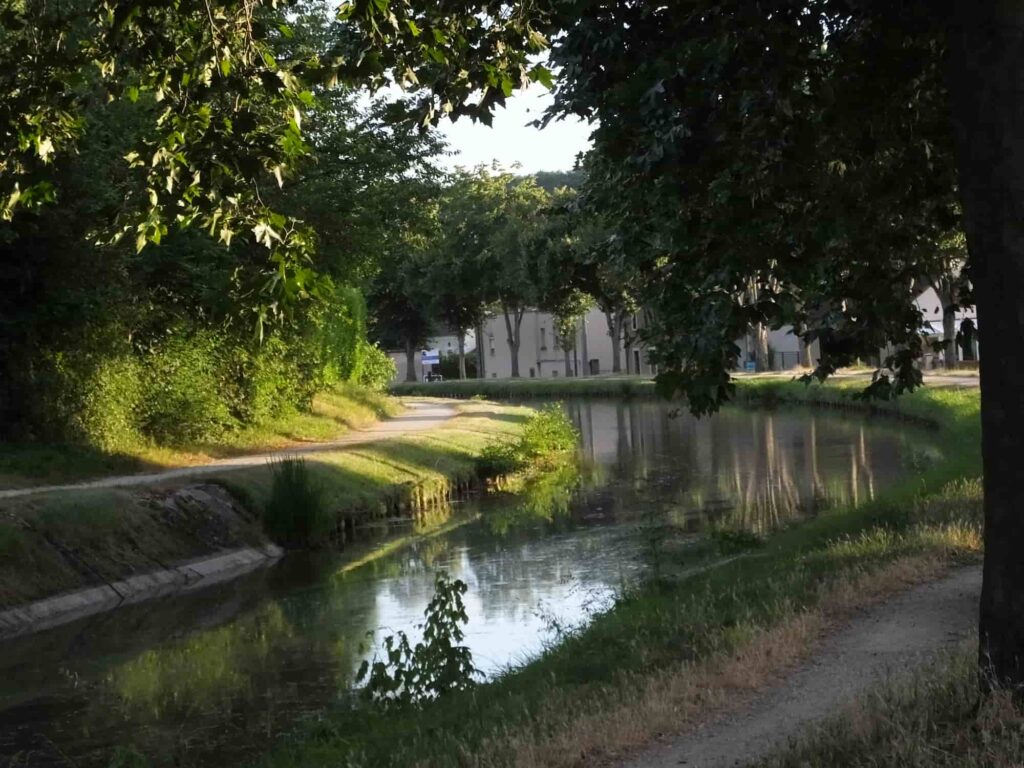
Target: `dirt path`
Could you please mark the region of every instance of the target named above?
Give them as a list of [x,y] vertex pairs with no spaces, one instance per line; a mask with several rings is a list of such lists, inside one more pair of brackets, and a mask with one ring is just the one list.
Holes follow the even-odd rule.
[[456,415],[457,411],[454,407],[433,402],[409,401],[405,412],[399,416],[383,421],[365,429],[353,431],[335,440],[291,447],[278,451],[228,458],[201,465],[170,469],[156,472],[110,477],[77,483],[4,490],[0,490],[0,500],[48,492],[146,485],[186,477],[200,476],[262,465],[274,457],[312,454],[406,436],[438,427]]
[[760,694],[748,706],[712,722],[670,744],[658,746],[626,764],[630,768],[723,768],[748,764],[799,735],[807,725],[836,711],[838,707],[891,673],[906,670],[968,637],[976,625],[981,582],[981,567],[962,568],[940,581],[920,586],[864,612],[829,638],[818,654],[786,678],[783,683]]

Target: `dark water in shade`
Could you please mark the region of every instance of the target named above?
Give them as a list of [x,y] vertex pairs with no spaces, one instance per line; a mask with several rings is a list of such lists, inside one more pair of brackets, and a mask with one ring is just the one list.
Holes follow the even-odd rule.
[[[556,625],[577,624],[613,602],[616,591],[644,573],[651,519],[668,525],[681,536],[696,536],[710,523],[761,532],[836,505],[867,500],[938,452],[929,433],[890,421],[868,421],[806,411],[770,412],[727,410],[712,419],[670,418],[671,407],[647,400],[625,403],[587,400],[565,405],[581,432],[581,470],[533,486],[523,498],[478,497],[437,512],[431,520],[391,532],[406,539],[375,557],[338,556],[296,557],[235,582],[188,596],[150,602],[0,645],[0,766],[106,765],[117,745],[132,745],[158,765],[230,766],[243,762],[302,718],[349,695],[359,663],[373,654],[373,642],[396,629],[414,633],[433,591],[433,575],[441,568],[469,584],[467,640],[477,665],[492,675],[539,652]],[[374,553],[370,543],[358,555]]]

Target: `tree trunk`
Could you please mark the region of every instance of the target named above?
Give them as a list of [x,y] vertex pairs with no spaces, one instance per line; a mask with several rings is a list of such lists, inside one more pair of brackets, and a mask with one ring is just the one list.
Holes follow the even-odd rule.
[[412,340],[406,340],[406,363],[407,367],[405,381],[408,382],[416,382],[418,379],[415,369],[415,347]]
[[486,370],[483,325],[477,325],[476,330],[477,373],[479,379],[486,378]]
[[570,378],[573,374],[571,356],[571,347],[568,343],[564,343],[563,345],[565,372],[565,376]]
[[582,366],[582,376],[590,376],[590,371],[588,340],[586,315],[580,320],[581,328],[581,344]]
[[609,335],[611,339],[612,347],[612,373],[621,373],[621,329],[618,320],[618,313],[605,312]]
[[525,310],[517,309],[510,311],[507,307],[503,306],[503,314],[508,335],[507,340],[510,352],[511,366],[511,377],[516,378],[520,377],[519,366],[520,331],[522,319]]
[[1024,682],[1024,483],[1019,482],[1020,458],[1024,453],[1024,399],[1019,390],[1024,377],[1024,294],[1024,122],[1024,4],[1010,0],[958,0],[949,39],[951,87],[958,153],[959,177],[979,325],[986,338],[986,357],[981,362],[981,410],[984,475],[984,562],[979,631],[979,660],[985,682],[1019,689]]
[[770,360],[768,327],[762,323],[756,323],[753,328],[755,360],[758,372],[768,371],[772,370],[772,361]]
[[459,369],[459,376],[460,380],[467,380],[466,366],[465,343],[465,332],[462,330],[458,330],[458,347]]
[[944,354],[944,364],[946,369],[952,369],[956,367],[958,362],[956,336],[956,318],[952,300],[948,301],[946,296],[940,296],[943,304],[943,339],[945,343]]
[[798,364],[802,367],[812,367],[810,350],[810,346],[801,336],[799,339],[799,353],[800,359]]

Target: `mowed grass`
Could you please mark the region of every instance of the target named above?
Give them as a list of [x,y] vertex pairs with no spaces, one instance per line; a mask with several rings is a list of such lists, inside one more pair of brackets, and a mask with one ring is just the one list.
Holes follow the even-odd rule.
[[389,396],[349,385],[340,385],[331,391],[317,394],[310,412],[290,411],[265,424],[249,426],[223,433],[216,441],[179,445],[141,444],[129,453],[110,454],[83,445],[67,444],[0,443],[0,488],[16,488],[65,483],[108,476],[157,470],[163,468],[203,464],[215,459],[281,449],[292,445],[335,439],[351,430],[367,426],[384,417],[401,412],[401,403]]
[[[532,409],[485,402],[471,402],[459,405],[459,414],[439,428],[408,436],[345,449],[304,455],[313,480],[323,489],[328,507],[342,515],[364,512],[372,516],[388,514],[396,506],[427,506],[445,496],[453,487],[474,481],[477,476],[477,459],[489,445],[514,439],[532,414]],[[272,474],[262,466],[213,476],[256,511],[263,509],[271,494]]]
[[[627,592],[611,610],[571,633],[532,662],[474,690],[386,716],[368,708],[337,708],[299,729],[257,764],[264,767],[340,765],[357,766],[577,766],[610,764],[662,734],[678,732],[710,712],[724,708],[810,652],[828,622],[909,585],[938,576],[957,564],[978,560],[981,550],[980,434],[977,391],[928,389],[897,402],[870,406],[935,423],[949,443],[948,459],[908,476],[906,482],[872,502],[853,509],[836,510],[772,535],[762,546],[704,572],[652,582]],[[813,387],[776,381],[741,383],[739,398],[751,404],[816,403],[837,407],[864,408],[847,384]]]

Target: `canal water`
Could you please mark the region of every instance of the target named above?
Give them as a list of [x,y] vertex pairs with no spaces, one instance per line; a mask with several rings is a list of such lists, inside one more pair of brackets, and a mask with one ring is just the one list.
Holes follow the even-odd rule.
[[613,402],[586,400],[564,405],[581,431],[580,466],[530,486],[521,496],[490,495],[463,500],[415,525],[395,526],[350,552],[286,558],[280,565],[188,596],[148,602],[0,645],[0,766],[106,766],[118,748],[131,747],[158,765],[225,766],[244,762],[304,718],[352,696],[356,671],[386,635],[402,630],[414,637],[439,569],[468,584],[466,641],[478,666],[491,677],[531,658],[564,631],[611,605],[620,589],[642,576],[659,544],[652,536],[696,543],[709,526],[763,533],[834,507],[865,500],[938,456],[932,434],[899,423],[796,410],[767,412],[732,409],[699,421],[654,401]]

